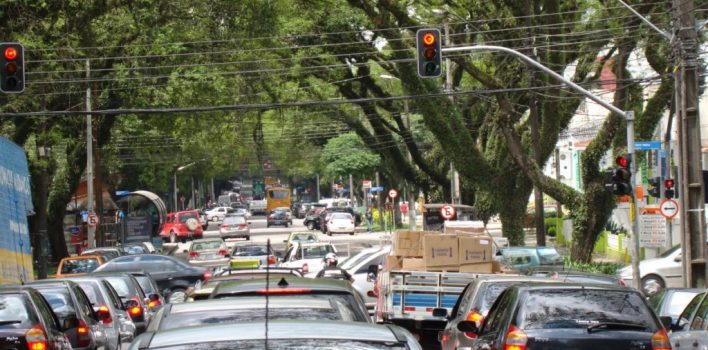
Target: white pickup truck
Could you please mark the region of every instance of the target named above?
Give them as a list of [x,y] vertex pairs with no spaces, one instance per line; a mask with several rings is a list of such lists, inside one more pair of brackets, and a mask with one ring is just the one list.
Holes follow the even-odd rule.
[[[348,249],[344,249],[338,250],[332,243],[326,242],[305,243],[299,242],[293,242],[291,246],[288,248],[279,265],[280,267],[297,268],[305,275],[311,273],[315,274],[324,268],[324,257],[329,253],[335,253],[338,257],[341,260],[348,256]],[[314,278],[314,275],[307,275]]]
[[267,200],[263,199],[264,200],[254,200],[250,201],[249,206],[249,210],[252,215],[261,214],[266,214],[267,208]]

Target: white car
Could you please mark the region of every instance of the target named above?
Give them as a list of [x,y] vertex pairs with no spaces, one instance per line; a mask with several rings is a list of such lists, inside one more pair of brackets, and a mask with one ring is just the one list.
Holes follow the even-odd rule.
[[329,253],[337,253],[336,248],[330,243],[321,242],[313,243],[307,243],[293,242],[286,252],[278,267],[294,268],[300,269],[303,274],[307,274],[309,272],[318,272],[325,267],[324,257]]
[[343,233],[347,234],[354,235],[355,231],[355,219],[351,214],[343,212],[335,212],[326,220],[327,230],[327,235],[331,235],[334,233]]
[[[679,288],[683,287],[683,278],[682,263],[681,246],[678,245],[665,252],[658,257],[640,261],[639,266],[641,282],[641,290],[646,296],[650,296],[658,292],[664,288]],[[631,265],[619,269],[617,273],[624,281],[628,285],[633,285],[633,270]]]
[[223,221],[223,220],[229,212],[232,209],[229,207],[215,207],[215,208],[205,211],[206,216],[208,221],[212,221],[214,222],[219,221]]
[[391,253],[392,245],[384,245],[386,246],[368,248],[361,251],[357,254],[345,260],[339,264],[340,268],[344,269],[351,274],[354,280],[352,286],[357,290],[364,300],[368,309],[373,310],[376,304],[377,298],[368,296],[369,291],[373,291],[376,280],[376,276],[379,270],[383,265],[387,255]]

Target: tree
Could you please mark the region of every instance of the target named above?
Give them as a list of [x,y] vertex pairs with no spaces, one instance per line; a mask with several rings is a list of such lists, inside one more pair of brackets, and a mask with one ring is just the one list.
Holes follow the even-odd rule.
[[346,133],[330,139],[325,146],[320,157],[320,162],[324,165],[325,175],[327,179],[347,178],[350,174],[357,178],[361,178],[369,176],[379,167],[381,160],[379,156],[366,148],[364,142],[354,133]]

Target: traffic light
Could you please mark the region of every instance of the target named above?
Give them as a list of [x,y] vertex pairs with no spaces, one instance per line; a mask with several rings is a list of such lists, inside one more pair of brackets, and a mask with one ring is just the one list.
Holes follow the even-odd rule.
[[673,198],[675,193],[674,190],[674,180],[672,179],[666,179],[664,182],[665,189],[664,193],[664,197],[668,199],[672,199]]
[[613,171],[612,176],[612,188],[613,194],[618,195],[629,195],[632,193],[631,176],[631,172],[630,168],[631,162],[631,158],[629,154],[625,154],[616,158],[616,162],[617,166]]
[[660,177],[656,177],[648,180],[650,187],[648,191],[651,196],[655,198],[661,198],[661,179]]
[[20,93],[24,91],[25,85],[24,54],[24,49],[22,45],[18,43],[0,43],[0,91],[4,93]]
[[442,71],[441,56],[441,52],[440,31],[437,29],[421,29],[417,31],[417,39],[416,43],[417,51],[417,55],[418,75],[423,78],[433,78],[441,76]]

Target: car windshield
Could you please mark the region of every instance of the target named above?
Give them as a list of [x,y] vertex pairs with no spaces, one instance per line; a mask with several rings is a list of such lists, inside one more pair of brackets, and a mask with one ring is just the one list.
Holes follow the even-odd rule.
[[654,331],[658,328],[651,311],[638,293],[618,290],[570,289],[553,289],[551,290],[535,290],[529,291],[520,308],[516,323],[522,329],[578,328],[584,328],[603,323],[617,323],[632,324],[642,326],[648,331]]
[[284,199],[288,198],[289,192],[288,190],[270,190],[268,194],[270,198],[275,199]]
[[198,216],[196,212],[189,212],[185,213],[181,213],[179,216],[179,222],[181,223],[185,223],[190,219],[198,219]]
[[[353,295],[347,293],[327,292],[317,292],[319,293],[289,294],[270,294],[270,300],[278,298],[282,300],[292,301],[293,305],[296,305],[302,301],[310,301],[314,299],[322,301],[326,301],[330,304],[330,308],[335,309],[342,319],[363,322],[367,322],[368,315],[360,315],[354,310],[359,310],[359,304]],[[213,299],[220,299],[236,297],[242,297],[263,296],[263,294],[252,292],[246,292],[234,295],[226,294],[217,294],[212,296]],[[313,319],[311,318],[302,318],[307,316],[300,315],[296,319]]]
[[333,213],[331,219],[350,220],[352,219],[352,216],[350,214],[346,213]]
[[226,246],[224,242],[219,240],[215,240],[213,241],[208,241],[196,242],[192,244],[192,251],[213,250],[223,249],[227,247]]
[[[353,339],[323,339],[310,338],[306,339],[268,339],[268,349],[278,350],[285,349],[303,350],[316,348],[322,350],[346,349],[353,350],[403,350],[408,348],[405,344],[400,343],[365,341]],[[173,346],[165,347],[160,347],[160,349],[171,350],[226,350],[245,349],[247,350],[264,349],[264,340],[235,340],[237,341],[214,342]]]
[[62,266],[60,272],[62,274],[70,274],[87,273],[92,271],[96,269],[100,264],[97,258],[78,258],[74,259],[67,259],[63,260]]
[[0,330],[7,329],[26,329],[31,327],[38,322],[36,316],[31,310],[27,297],[21,294],[2,294],[0,297]]
[[304,242],[308,242],[308,241],[312,242],[317,241],[317,237],[313,234],[307,233],[305,234],[294,234],[291,239],[291,241],[296,242],[302,241]]
[[231,225],[238,224],[242,224],[246,222],[245,218],[242,216],[228,216],[223,220],[223,224]]
[[268,251],[266,246],[256,245],[252,245],[248,246],[235,246],[232,256],[259,256],[268,255]]

